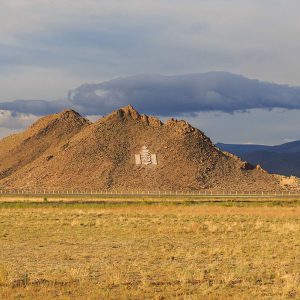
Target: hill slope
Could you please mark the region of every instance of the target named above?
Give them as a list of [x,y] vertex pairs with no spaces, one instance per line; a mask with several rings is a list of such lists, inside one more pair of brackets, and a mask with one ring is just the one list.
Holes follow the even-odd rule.
[[21,133],[10,136],[1,140],[0,143],[0,179],[6,177],[20,169],[24,166],[31,163],[39,157],[57,146],[77,133],[84,127],[90,123],[89,121],[79,115],[79,114],[72,110],[66,110],[59,114],[56,114],[44,117],[40,119],[25,131]]
[[[0,181],[0,186],[14,188],[77,189],[120,190],[124,191],[141,190],[171,190],[175,191],[200,190],[252,191],[281,190],[278,177],[267,173],[259,167],[254,167],[233,155],[224,153],[214,146],[208,137],[201,132],[184,121],[179,121],[171,119],[164,124],[156,118],[140,114],[130,106],[117,110],[92,124],[78,116],[75,122],[82,121],[76,128],[75,133],[71,130],[69,136],[50,134],[59,140],[55,145],[41,144],[37,138],[35,148],[40,155],[31,155],[31,159],[25,164],[15,167],[14,171]],[[20,146],[19,151],[25,157],[30,148]],[[51,128],[50,132],[58,133]],[[146,164],[135,164],[142,161]],[[61,134],[66,131],[63,128]],[[44,138],[49,135],[45,133]]]

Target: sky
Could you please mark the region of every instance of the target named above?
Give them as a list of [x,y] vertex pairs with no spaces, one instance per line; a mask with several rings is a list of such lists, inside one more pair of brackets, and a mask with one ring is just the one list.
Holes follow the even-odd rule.
[[58,111],[70,106],[94,120],[119,105],[133,103],[143,113],[155,114],[165,119],[171,116],[185,119],[211,137],[214,142],[278,144],[288,141],[300,139],[300,133],[297,129],[300,115],[300,38],[299,0],[109,0],[10,0],[0,2],[0,137],[22,130],[42,115]]

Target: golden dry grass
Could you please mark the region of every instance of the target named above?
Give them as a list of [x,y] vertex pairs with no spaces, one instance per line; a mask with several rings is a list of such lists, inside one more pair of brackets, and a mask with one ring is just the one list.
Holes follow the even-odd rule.
[[58,207],[44,206],[23,208],[4,206],[0,209],[0,299],[210,299],[243,299],[264,298],[269,299],[300,298],[300,207],[241,207],[164,205],[110,207],[82,205],[83,206]]

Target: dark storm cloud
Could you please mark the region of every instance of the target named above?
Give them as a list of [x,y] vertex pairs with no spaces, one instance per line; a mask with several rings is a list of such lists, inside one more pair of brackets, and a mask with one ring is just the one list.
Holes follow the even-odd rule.
[[174,115],[191,114],[203,111],[221,111],[231,113],[235,111],[245,110],[258,108],[269,109],[277,108],[294,109],[300,109],[300,88],[274,84],[248,79],[244,77],[228,73],[218,72],[212,72],[204,74],[196,74],[176,76],[169,76],[151,75],[137,76],[118,79],[98,84],[85,84],[70,92],[69,99],[72,104],[79,108],[84,114],[100,114],[107,113],[112,110],[130,103],[143,112],[164,116]]
[[59,101],[29,101],[22,100],[0,103],[0,109],[40,115],[56,112],[65,108],[70,107],[86,115],[104,114],[130,103],[142,112],[163,116],[169,116],[192,115],[199,112],[208,111],[220,111],[229,113],[257,108],[268,109],[278,108],[291,109],[300,109],[300,88],[263,82],[256,80],[251,80],[241,76],[223,72],[212,72],[208,73],[172,76],[152,75],[144,75],[121,78],[97,84],[85,84],[69,92],[68,99]]

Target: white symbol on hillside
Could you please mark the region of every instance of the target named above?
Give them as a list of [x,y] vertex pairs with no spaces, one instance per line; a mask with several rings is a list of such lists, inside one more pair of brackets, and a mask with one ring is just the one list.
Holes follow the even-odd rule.
[[136,165],[157,165],[157,159],[156,154],[151,154],[151,153],[147,148],[146,146],[143,146],[141,150],[140,154],[136,154],[135,157]]

